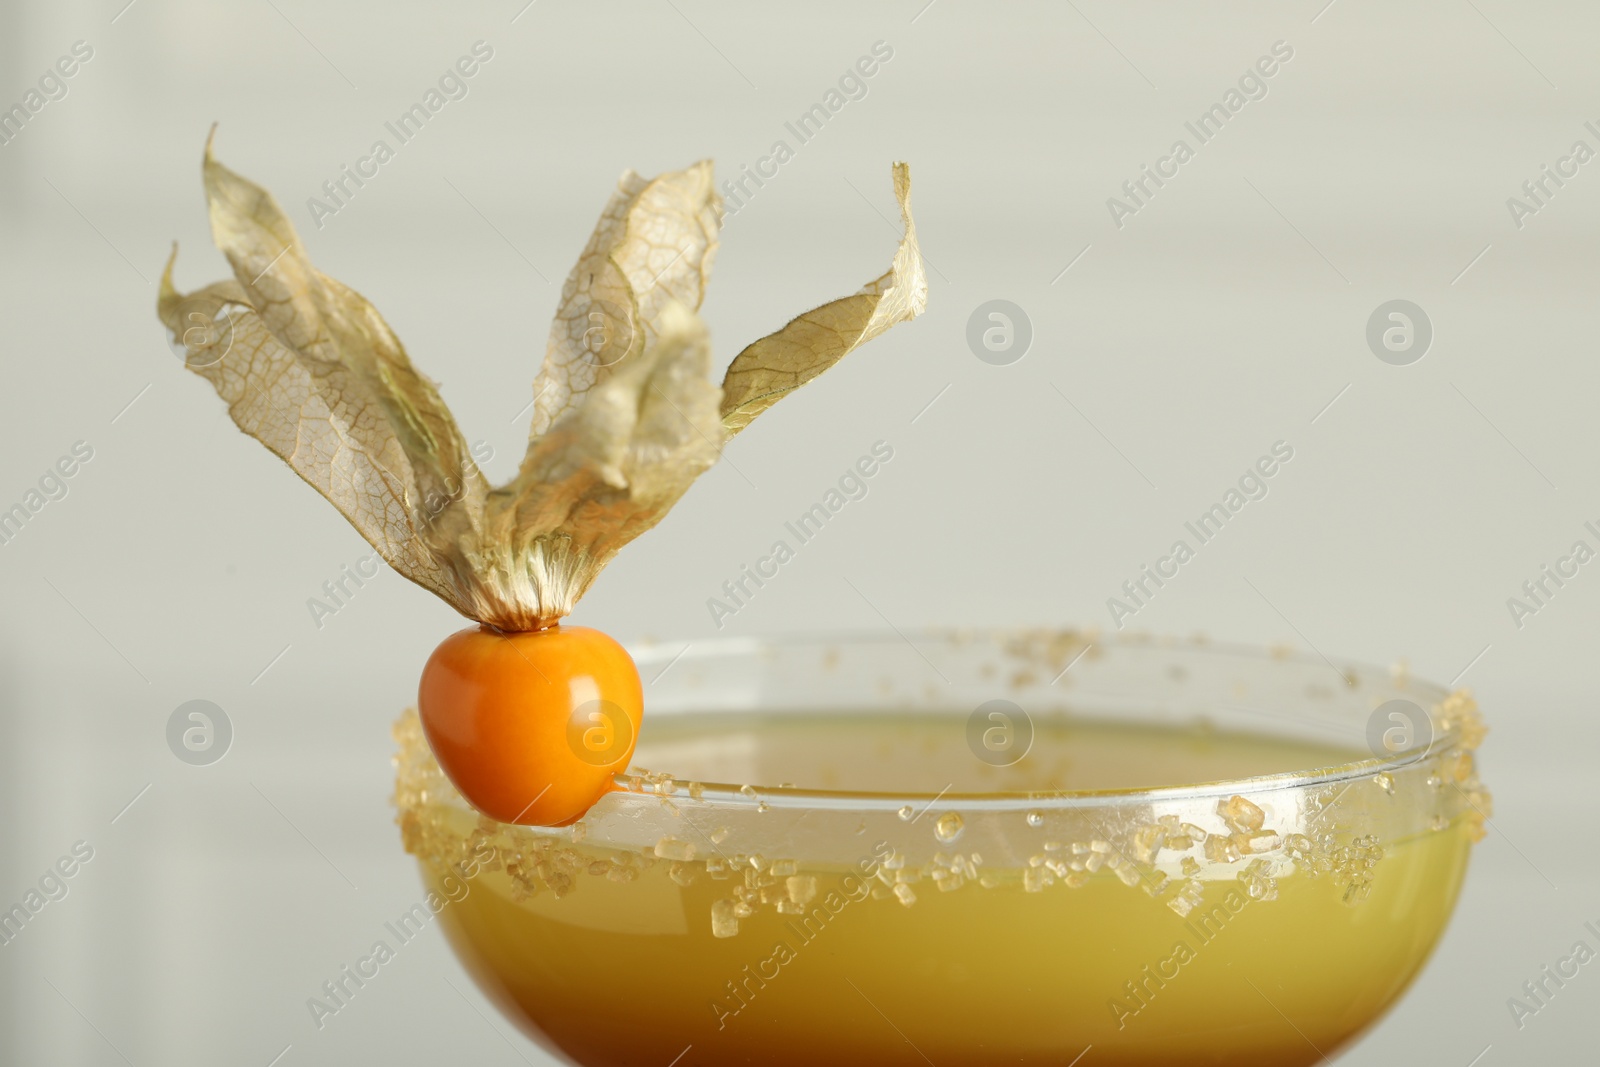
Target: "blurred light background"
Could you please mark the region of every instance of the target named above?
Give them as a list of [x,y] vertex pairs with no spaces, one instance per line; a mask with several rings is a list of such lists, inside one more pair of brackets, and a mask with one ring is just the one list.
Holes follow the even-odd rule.
[[[207,384],[183,372],[154,316],[155,282],[175,237],[181,289],[227,275],[208,235],[198,169],[207,128],[219,121],[218,157],[277,193],[320,267],[374,301],[504,479],[525,445],[532,383],[560,284],[622,169],[653,173],[712,156],[727,177],[786,139],[796,155],[727,223],[705,314],[722,355],[878,275],[895,247],[889,162],[909,159],[932,288],[927,316],[882,338],[742,435],[665,522],[608,569],[574,617],[631,641],[699,641],[718,634],[705,602],[879,439],[896,452],[870,489],[720,633],[742,635],[847,627],[1111,625],[1106,602],[1278,440],[1294,447],[1294,461],[1129,624],[1156,632],[1297,645],[1472,687],[1494,728],[1482,761],[1499,808],[1448,936],[1412,993],[1341,1064],[1572,1062],[1588,1044],[1600,980],[1580,977],[1519,1031],[1505,1003],[1600,918],[1600,876],[1585,834],[1595,823],[1592,643],[1600,617],[1600,563],[1584,568],[1519,627],[1506,602],[1600,520],[1594,289],[1600,162],[1583,165],[1518,220],[1507,202],[1582,141],[1600,150],[1595,8],[1557,3],[1044,4],[909,0],[776,6],[685,0],[606,4],[134,0],[0,4],[0,108],[10,109],[82,41],[93,54],[0,150],[0,510],[12,507],[79,441],[94,454],[0,552],[0,905],[10,907],[80,840],[94,857],[0,954],[0,1061],[23,1064],[549,1063],[485,1005],[433,929],[319,1032],[304,1003],[421,892],[390,819],[389,725],[410,700],[425,655],[460,619],[387,570],[319,628],[306,601],[368,549],[328,505],[231,423]],[[320,229],[305,205],[480,40],[494,55],[447,106]],[[1255,98],[1120,227],[1107,205],[1278,42],[1293,50]],[[235,735],[221,763],[189,767],[167,749],[167,717],[192,698],[224,707]],[[1366,344],[1368,316],[1392,298],[1424,308],[1435,336],[1421,361],[1390,366]],[[992,298],[1022,307],[1034,334],[1023,359],[995,367],[968,348],[968,317]],[[785,129],[879,41],[893,58],[804,146]]]

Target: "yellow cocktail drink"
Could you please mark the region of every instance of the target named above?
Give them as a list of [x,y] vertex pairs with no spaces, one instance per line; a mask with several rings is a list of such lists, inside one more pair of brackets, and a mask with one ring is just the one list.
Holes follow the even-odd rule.
[[[794,847],[760,854],[742,847],[743,829],[691,817],[705,795],[684,779],[638,771],[624,800],[665,812],[662,825],[626,848],[604,816],[559,835],[494,825],[438,794],[439,783],[412,726],[402,722],[401,823],[431,885],[442,892],[463,849],[493,847],[497,858],[444,913],[451,942],[481,985],[531,1033],[583,1064],[1066,1064],[1088,1047],[1095,1065],[1219,1064],[1278,1067],[1321,1062],[1376,1019],[1420,970],[1452,911],[1486,802],[1465,750],[1442,750],[1408,766],[1297,792],[1260,775],[1354,764],[1370,754],[1347,747],[1190,725],[1152,726],[1055,716],[1034,721],[1028,757],[1001,769],[971,758],[958,715],[867,712],[669,717],[640,743],[639,758],[690,776],[735,780],[729,765],[763,781],[793,782],[793,790],[745,790],[747,825],[773,819],[770,837]],[[881,794],[922,791],[924,800],[886,810],[837,810],[825,791],[859,789],[867,782]],[[1422,803],[1435,807],[1403,834],[1390,832]],[[1197,783],[1266,782],[1250,795]],[[986,811],[984,797],[1012,797],[1010,811]]]

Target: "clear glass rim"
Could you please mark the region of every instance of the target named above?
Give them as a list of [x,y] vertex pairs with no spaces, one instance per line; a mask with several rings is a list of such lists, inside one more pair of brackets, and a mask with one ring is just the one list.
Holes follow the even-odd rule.
[[[696,780],[696,803],[735,809],[768,807],[796,809],[894,810],[908,804],[943,805],[958,802],[964,810],[1060,810],[1164,803],[1217,796],[1335,787],[1412,767],[1434,753],[1458,748],[1460,740],[1456,725],[1442,725],[1435,711],[1452,691],[1422,679],[1408,678],[1407,691],[1432,719],[1432,735],[1426,744],[1383,757],[1373,756],[1324,767],[1302,768],[1278,773],[1182,785],[1098,790],[956,792],[841,790],[769,786],[756,787]],[[915,636],[934,641],[1000,640],[1052,632],[1048,628],[940,627],[914,631],[848,630],[697,639],[689,642],[642,642],[628,649],[644,675],[650,666],[758,654],[764,649],[907,643],[920,653],[911,637]],[[1106,636],[1065,629],[1053,632],[1076,635],[1091,644],[1157,649],[1168,648],[1262,664],[1324,664],[1345,675],[1382,676],[1389,669],[1349,660],[1329,661],[1318,654],[1207,640],[1201,642],[1141,634]],[[622,772],[613,778],[619,790],[630,793],[654,793],[637,775]],[[688,713],[665,709],[655,712],[664,716]],[[734,714],[738,711],[718,711],[705,714]]]

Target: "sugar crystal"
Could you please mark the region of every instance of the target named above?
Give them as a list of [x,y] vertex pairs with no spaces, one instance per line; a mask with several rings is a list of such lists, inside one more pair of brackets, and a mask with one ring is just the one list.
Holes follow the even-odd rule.
[[711,910],[711,922],[713,936],[719,938],[729,938],[737,935],[739,927],[739,920],[734,911],[735,901],[724,899],[713,903]]
[[663,859],[682,861],[692,860],[695,856],[695,849],[692,842],[682,840],[669,836],[665,836],[656,841],[653,852],[656,856]]
[[1207,859],[1213,862],[1231,863],[1238,861],[1241,857],[1240,849],[1232,837],[1225,835],[1211,834],[1206,837],[1204,844],[1205,855]]
[[1243,852],[1252,853],[1262,853],[1274,851],[1282,845],[1282,838],[1276,832],[1262,831],[1256,833],[1236,835],[1234,839],[1239,845]]
[[1265,813],[1261,808],[1242,796],[1234,795],[1226,800],[1218,802],[1217,811],[1230,830],[1237,834],[1254,832],[1260,830],[1264,824]]
[[1140,861],[1148,864],[1154,862],[1156,856],[1168,836],[1168,829],[1160,825],[1147,825],[1136,830],[1132,836],[1131,847],[1134,856]]
[[798,905],[805,905],[815,898],[818,890],[818,883],[815,876],[807,875],[792,875],[786,878],[785,885],[789,899]]

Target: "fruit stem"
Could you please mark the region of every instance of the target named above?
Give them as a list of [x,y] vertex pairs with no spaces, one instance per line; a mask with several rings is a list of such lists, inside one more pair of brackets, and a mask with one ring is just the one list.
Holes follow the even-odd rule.
[[512,630],[504,628],[485,622],[479,624],[482,631],[503,636],[518,633],[530,633],[543,632],[559,628],[561,616],[537,620],[532,627],[525,629]]

